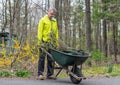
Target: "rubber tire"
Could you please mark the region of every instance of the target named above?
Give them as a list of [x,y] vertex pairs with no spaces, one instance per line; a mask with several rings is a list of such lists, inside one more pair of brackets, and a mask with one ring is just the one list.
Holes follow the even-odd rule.
[[[69,75],[72,82],[72,83],[77,84],[79,84],[82,80],[83,79],[78,80],[71,75]],[[79,68],[75,68],[77,69],[73,72],[73,68],[71,71],[79,77],[83,76],[82,75],[82,73],[80,69]]]

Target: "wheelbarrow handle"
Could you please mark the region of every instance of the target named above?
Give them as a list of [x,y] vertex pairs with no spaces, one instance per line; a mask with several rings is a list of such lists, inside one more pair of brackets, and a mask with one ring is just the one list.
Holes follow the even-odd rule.
[[52,60],[53,62],[54,60],[52,56],[49,52],[45,51],[47,50],[41,47],[40,49],[48,55]]

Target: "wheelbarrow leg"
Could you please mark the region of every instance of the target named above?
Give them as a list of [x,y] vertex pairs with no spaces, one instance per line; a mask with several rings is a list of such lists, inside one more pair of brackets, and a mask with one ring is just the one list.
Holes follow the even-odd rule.
[[58,76],[63,69],[62,67],[55,67],[55,69],[59,69],[59,70],[55,76],[56,78]]

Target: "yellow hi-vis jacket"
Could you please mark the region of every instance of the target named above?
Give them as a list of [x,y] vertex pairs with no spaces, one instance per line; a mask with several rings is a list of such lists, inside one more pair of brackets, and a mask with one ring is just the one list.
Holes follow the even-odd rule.
[[[58,46],[58,28],[56,19],[52,20],[49,19],[48,15],[46,15],[39,21],[38,28],[38,45],[40,45],[41,47],[42,41],[47,42],[53,42],[54,39],[55,42],[53,43],[57,45],[55,46]],[[52,37],[49,35],[54,34],[54,36]],[[53,39],[53,37],[54,37],[54,38]]]

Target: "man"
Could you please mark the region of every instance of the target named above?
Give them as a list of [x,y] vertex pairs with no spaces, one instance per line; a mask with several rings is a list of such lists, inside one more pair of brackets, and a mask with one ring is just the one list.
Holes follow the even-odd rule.
[[[50,53],[50,48],[53,47],[51,48],[56,48],[58,45],[58,28],[56,19],[53,17],[55,17],[56,9],[54,8],[50,9],[49,9],[47,14],[39,21],[38,30],[38,45],[43,48]],[[38,79],[42,80],[45,79],[44,74],[43,76],[44,68],[44,64],[46,55],[47,57],[47,76],[45,77],[50,78],[51,78],[51,77],[53,74],[53,63],[51,58],[44,52],[40,49],[39,50],[40,54],[38,64]]]

